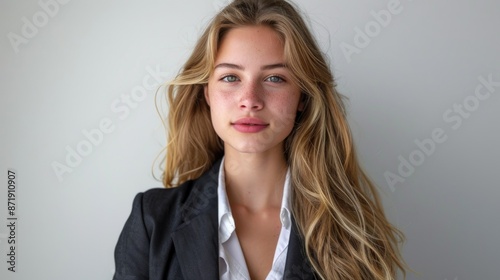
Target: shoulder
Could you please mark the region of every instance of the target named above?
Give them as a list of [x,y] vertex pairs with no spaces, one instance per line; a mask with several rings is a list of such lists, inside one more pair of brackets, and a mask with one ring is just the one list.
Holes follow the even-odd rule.
[[188,198],[191,193],[195,181],[188,181],[177,187],[169,188],[154,188],[138,194],[141,199],[144,206],[149,208],[156,209],[159,207],[166,207],[181,204]]
[[134,205],[140,205],[141,211],[144,217],[153,217],[160,218],[166,215],[175,216],[186,202],[192,194],[193,188],[195,181],[188,181],[177,187],[171,188],[153,188],[141,193],[137,194],[134,200]]
[[154,188],[138,194],[134,200],[134,205],[140,205],[141,211],[144,217],[152,217],[163,220],[167,214],[171,218],[177,216],[185,218],[197,214],[205,208],[217,201],[218,174],[221,161],[217,161],[209,170],[200,177],[194,180],[187,181],[176,187],[170,188]]

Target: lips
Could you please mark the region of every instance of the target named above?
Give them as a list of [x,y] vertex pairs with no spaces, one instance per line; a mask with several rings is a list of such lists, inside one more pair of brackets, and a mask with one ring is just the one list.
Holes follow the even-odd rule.
[[231,124],[237,131],[245,133],[254,133],[259,132],[263,130],[268,127],[269,124],[268,124],[261,120],[257,118],[242,118],[238,120]]

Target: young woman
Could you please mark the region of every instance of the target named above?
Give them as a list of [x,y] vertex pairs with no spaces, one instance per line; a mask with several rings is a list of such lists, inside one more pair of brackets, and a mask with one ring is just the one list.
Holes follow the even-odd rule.
[[341,97],[337,92],[329,66],[302,18],[291,4],[283,0],[235,0],[217,14],[199,40],[192,54],[175,80],[169,84],[168,140],[164,178],[165,189],[153,189],[136,196],[131,214],[121,234],[115,251],[116,271],[114,279],[379,279],[394,279],[398,270],[405,271],[398,249],[401,233],[388,222],[373,185],[361,169],[357,160]]

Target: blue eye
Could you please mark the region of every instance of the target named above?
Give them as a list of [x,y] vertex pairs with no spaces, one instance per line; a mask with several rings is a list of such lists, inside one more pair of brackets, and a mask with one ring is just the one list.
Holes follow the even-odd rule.
[[273,83],[280,83],[284,82],[284,79],[278,76],[271,76],[267,78],[267,80]]
[[230,83],[238,81],[238,78],[236,76],[232,75],[226,75],[228,76],[224,76],[221,80],[225,82],[230,82]]

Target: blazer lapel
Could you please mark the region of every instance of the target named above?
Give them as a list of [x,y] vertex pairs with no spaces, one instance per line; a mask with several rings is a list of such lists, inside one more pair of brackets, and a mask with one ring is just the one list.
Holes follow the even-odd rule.
[[[206,214],[195,217],[191,222],[172,234],[177,257],[183,274],[186,280],[211,279],[218,279],[219,274],[218,265],[217,226],[212,221],[211,215]],[[218,210],[215,208],[215,212]]]
[[317,276],[316,276],[306,256],[305,252],[304,243],[300,235],[294,219],[292,217],[292,225],[289,242],[284,274],[284,279],[289,280],[296,280],[321,279]]
[[217,196],[218,178],[220,160],[207,172],[194,183],[189,199],[186,200],[180,212],[183,222],[172,235],[176,253],[183,276],[187,280],[198,280],[200,279],[215,280],[219,278],[218,247]]

